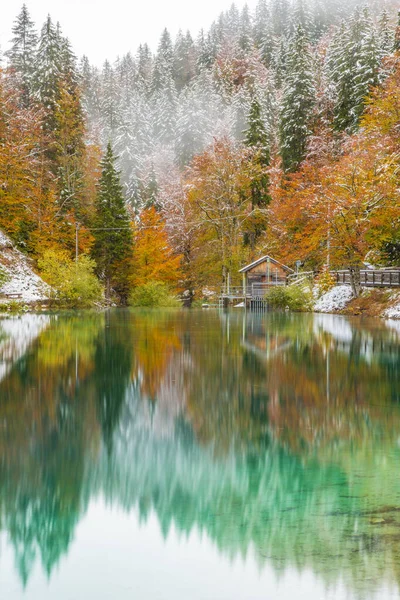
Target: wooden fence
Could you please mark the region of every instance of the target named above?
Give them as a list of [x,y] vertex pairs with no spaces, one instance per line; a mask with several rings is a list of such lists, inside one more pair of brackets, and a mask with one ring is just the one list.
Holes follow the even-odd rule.
[[[375,270],[371,269],[369,270],[361,270],[360,275],[360,283],[362,287],[368,287],[395,288],[400,287],[400,269],[386,270]],[[351,285],[351,279],[349,270],[341,270],[333,272],[333,274],[337,283],[343,285]]]

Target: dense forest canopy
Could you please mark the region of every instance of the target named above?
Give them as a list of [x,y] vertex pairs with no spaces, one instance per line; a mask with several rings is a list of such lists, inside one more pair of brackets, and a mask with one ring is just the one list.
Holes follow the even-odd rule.
[[[181,262],[174,281],[165,282],[192,296],[206,285],[218,286],[229,271],[235,277],[239,265],[266,250],[291,263],[298,259],[312,268],[361,264],[366,258],[378,264],[399,263],[400,249],[398,186],[398,130],[396,116],[399,107],[398,20],[394,3],[382,1],[260,0],[254,12],[233,5],[195,38],[188,32],[179,32],[175,39],[164,29],[156,54],[146,45],[98,69],[85,57],[78,60],[60,26],[49,17],[38,34],[25,5],[15,21],[11,43],[4,55],[0,92],[0,226],[23,248],[37,258],[47,249],[75,251],[75,228],[80,227],[79,248],[98,262],[114,243],[99,231],[131,224],[135,232],[150,227],[166,236],[167,259]],[[113,236],[120,247],[113,264],[114,282],[97,263],[96,274],[124,300],[139,278],[134,265],[141,262],[139,247],[133,260],[134,239],[128,235]],[[108,144],[110,165],[117,161],[125,202],[106,212],[98,191],[101,156]]]

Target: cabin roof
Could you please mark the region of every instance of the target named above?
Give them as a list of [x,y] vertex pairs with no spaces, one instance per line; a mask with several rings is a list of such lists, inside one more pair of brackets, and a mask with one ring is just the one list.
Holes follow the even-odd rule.
[[270,256],[268,255],[267,255],[262,257],[250,264],[242,268],[239,272],[240,273],[245,273],[250,271],[254,268],[263,263],[268,261],[271,263],[279,266],[286,270],[289,273],[294,273],[294,270],[287,266],[281,263]]

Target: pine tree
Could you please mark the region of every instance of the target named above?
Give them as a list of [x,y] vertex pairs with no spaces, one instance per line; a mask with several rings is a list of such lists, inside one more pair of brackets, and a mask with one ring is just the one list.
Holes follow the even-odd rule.
[[282,88],[286,75],[289,52],[288,42],[285,36],[281,36],[279,42],[273,50],[271,61],[275,80],[275,84],[278,89]]
[[261,111],[261,106],[259,100],[255,97],[251,101],[251,106],[248,118],[248,127],[245,136],[245,145],[251,148],[256,149],[259,154],[259,161],[264,166],[268,166],[270,162],[269,136],[265,126]]
[[[257,172],[257,176],[252,179],[250,187],[251,187],[252,213],[257,208],[264,208],[271,202],[269,176],[266,170],[270,163],[270,143],[269,136],[262,117],[261,104],[255,96],[252,100],[250,111],[248,118],[248,128],[245,135],[245,145],[252,149],[253,155],[253,161],[261,167]],[[255,213],[249,221],[247,231],[245,236],[245,240],[254,252],[257,240],[263,231],[265,226],[264,219]]]
[[120,175],[115,166],[116,159],[109,142],[104,158],[101,163],[102,170],[95,207],[96,211],[95,215],[93,233],[95,241],[92,251],[92,256],[96,262],[98,275],[105,282],[107,299],[110,299],[112,289],[118,294],[122,302],[126,301],[129,286],[128,281],[130,270],[130,261],[132,253],[132,234],[129,217],[126,208],[120,181]]
[[34,89],[36,97],[42,104],[49,113],[50,127],[51,129],[51,116],[54,111],[56,100],[59,80],[61,72],[61,57],[60,36],[49,15],[41,30],[37,54],[36,67],[34,83]]
[[253,34],[255,43],[258,48],[262,47],[264,36],[266,29],[270,26],[271,20],[270,12],[267,4],[266,0],[259,0],[259,1],[256,7],[254,25]]
[[357,10],[353,16],[349,26],[342,28],[342,34],[340,42],[340,49],[337,53],[335,66],[332,76],[336,84],[337,96],[337,101],[335,109],[335,127],[339,130],[354,131],[357,127],[364,108],[366,98],[372,87],[378,84],[378,75],[380,60],[379,45],[375,28],[367,9],[361,11]]
[[400,51],[400,11],[399,9],[398,15],[398,19],[397,26],[395,34],[394,51]]
[[54,113],[54,128],[53,132],[54,142],[53,160],[60,205],[61,212],[74,211],[76,218],[82,220],[85,215],[82,199],[84,181],[83,172],[86,148],[85,143],[85,125],[81,102],[80,90],[74,83],[72,73],[64,76],[58,85],[58,95]]
[[254,45],[252,34],[252,22],[250,13],[247,3],[243,9],[240,16],[239,37],[238,41],[241,49],[244,53],[248,53]]
[[313,23],[311,12],[307,0],[296,0],[292,9],[291,17],[292,29],[294,32],[299,24],[305,31],[309,39],[311,39],[314,28]]
[[288,27],[290,11],[289,10],[289,4],[288,0],[271,0],[271,16],[275,35],[280,36],[286,33]]
[[180,30],[177,36],[174,47],[173,64],[173,76],[178,93],[193,80],[196,75],[197,69],[197,55],[195,45],[189,31],[184,36]]
[[152,93],[156,92],[162,89],[166,86],[166,81],[170,80],[173,76],[173,47],[170,33],[166,28],[162,34],[154,64],[154,68],[152,76]]
[[310,134],[310,125],[315,98],[314,78],[312,64],[312,58],[307,37],[303,27],[299,25],[290,43],[288,63],[283,95],[280,123],[280,141],[282,162],[285,171],[295,171],[305,156],[306,152],[307,141]]
[[390,23],[390,19],[388,14],[385,9],[381,14],[378,23],[379,44],[380,52],[380,58],[382,59],[391,53],[393,49],[394,41],[394,37],[393,30]]
[[137,70],[136,85],[143,94],[148,95],[150,90],[152,73],[153,67],[153,57],[149,47],[146,43],[145,45],[140,45],[136,56]]
[[119,103],[119,91],[114,70],[108,61],[105,61],[103,68],[102,79],[103,83],[101,107],[101,115],[103,123],[103,144],[108,140],[114,140],[116,132],[121,120],[118,109]]
[[28,10],[25,4],[24,4],[20,13],[16,20],[12,31],[14,36],[12,40],[12,45],[10,49],[6,54],[8,58],[11,69],[20,79],[22,90],[22,102],[25,107],[29,106],[32,95],[33,80],[36,66],[36,53],[38,40],[34,24],[30,17]]
[[198,54],[197,59],[197,64],[200,71],[204,68],[209,68],[213,65],[217,52],[217,46],[214,42],[210,32],[206,35],[204,34],[204,30],[201,30],[197,39],[196,45]]

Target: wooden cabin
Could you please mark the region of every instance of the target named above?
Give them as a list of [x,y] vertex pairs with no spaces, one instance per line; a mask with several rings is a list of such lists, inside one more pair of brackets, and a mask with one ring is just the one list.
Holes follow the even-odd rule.
[[243,276],[243,290],[246,290],[247,294],[258,295],[256,290],[261,290],[259,295],[263,295],[262,290],[269,286],[286,285],[288,281],[288,276],[294,274],[294,270],[278,261],[267,254],[250,264],[244,267],[239,271]]

